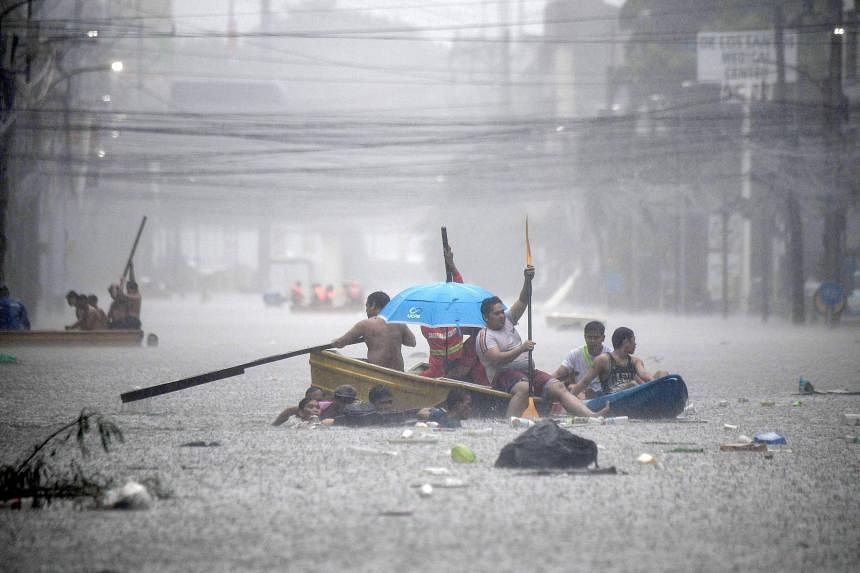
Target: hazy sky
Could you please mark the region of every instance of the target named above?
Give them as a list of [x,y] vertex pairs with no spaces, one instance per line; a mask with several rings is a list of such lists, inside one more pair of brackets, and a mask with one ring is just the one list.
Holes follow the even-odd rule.
[[[325,18],[329,10],[338,9],[360,13],[369,13],[381,18],[401,21],[417,27],[434,26],[466,26],[470,24],[493,23],[499,20],[499,0],[330,0],[334,8],[320,9],[320,17]],[[230,0],[174,0],[174,11],[179,29],[187,27],[214,29],[226,29]],[[512,21],[517,21],[521,8],[524,22],[533,24],[525,28],[525,32],[536,34],[542,31],[541,20],[546,0],[501,0],[508,4]],[[238,32],[255,29],[259,26],[261,0],[233,0],[233,10]],[[282,12],[285,7],[297,8],[306,3],[301,0],[270,0],[270,9],[274,12]],[[608,4],[621,5],[625,0],[606,0]],[[441,37],[446,37],[453,32],[440,32]]]

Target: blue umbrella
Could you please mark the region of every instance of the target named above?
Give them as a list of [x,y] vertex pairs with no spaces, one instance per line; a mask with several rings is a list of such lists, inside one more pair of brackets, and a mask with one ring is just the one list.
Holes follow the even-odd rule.
[[388,322],[414,324],[429,326],[485,327],[485,324],[480,309],[481,302],[494,294],[474,284],[450,282],[437,282],[410,287],[397,294],[381,311],[379,315]]

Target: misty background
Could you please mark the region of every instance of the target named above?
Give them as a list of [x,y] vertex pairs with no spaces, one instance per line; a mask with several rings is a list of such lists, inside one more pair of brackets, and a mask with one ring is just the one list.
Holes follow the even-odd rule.
[[2,79],[2,158],[0,162],[0,278],[29,306],[36,327],[65,312],[65,291],[96,292],[104,302],[108,284],[119,279],[142,216],[149,217],[134,263],[144,297],[186,297],[190,304],[204,304],[211,294],[286,292],[295,280],[336,285],[355,278],[367,292],[444,279],[439,228],[445,226],[464,278],[506,297],[518,291],[525,262],[525,217],[536,266],[535,301],[553,298],[559,311],[606,304],[624,310],[776,316],[801,324],[823,313],[815,291],[821,282],[836,283],[843,291],[843,320],[860,313],[859,277],[857,15],[853,0],[680,1],[392,0],[374,2],[238,0],[12,1],[0,1]]

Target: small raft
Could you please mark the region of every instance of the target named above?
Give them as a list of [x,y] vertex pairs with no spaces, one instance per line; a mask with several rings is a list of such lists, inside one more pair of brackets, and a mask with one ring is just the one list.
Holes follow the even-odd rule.
[[90,331],[74,330],[0,330],[0,347],[15,346],[141,346],[145,333],[141,330],[110,330],[94,330]]
[[684,411],[688,397],[687,387],[681,376],[672,374],[611,394],[587,400],[584,403],[593,411],[600,411],[607,403],[611,403],[610,416],[627,416],[631,418],[648,419],[675,418]]

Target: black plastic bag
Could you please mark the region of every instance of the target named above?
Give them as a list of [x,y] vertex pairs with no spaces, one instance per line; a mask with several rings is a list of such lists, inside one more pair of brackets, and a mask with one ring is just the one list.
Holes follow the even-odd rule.
[[524,432],[513,441],[503,447],[495,463],[495,467],[508,468],[585,468],[593,462],[597,467],[597,446],[595,442],[581,437],[561,428],[553,420],[543,420]]

